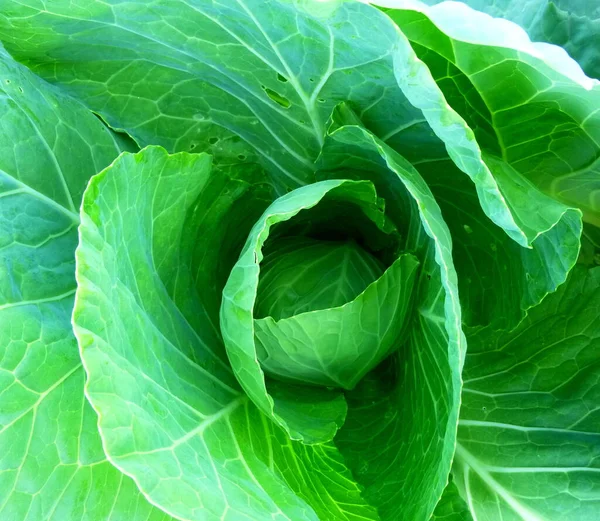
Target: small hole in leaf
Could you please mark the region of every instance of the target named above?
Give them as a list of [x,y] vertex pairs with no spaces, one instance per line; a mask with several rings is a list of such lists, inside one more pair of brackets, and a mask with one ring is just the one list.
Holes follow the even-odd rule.
[[196,144],[192,143],[190,146],[190,150],[193,150],[196,146]]
[[209,138],[208,142],[212,145],[216,144],[219,140],[217,137],[212,137],[210,138]]
[[240,154],[237,156],[240,161],[242,161],[246,160],[246,156],[242,154]]
[[311,77],[310,79],[309,77],[309,81],[312,83],[314,83],[315,79]]
[[12,82],[8,79],[6,79],[5,82],[6,84],[10,84]]
[[326,100],[322,98],[318,98],[317,102],[318,101],[320,103],[324,103]]
[[263,86],[263,88],[271,100],[275,102],[281,106],[288,109],[291,105],[290,101],[286,98],[275,91],[267,87]]
[[18,89],[20,93],[24,93],[24,91],[22,87],[18,87]]
[[278,73],[277,76],[277,78],[280,82],[285,83],[288,81],[287,78],[282,75]]

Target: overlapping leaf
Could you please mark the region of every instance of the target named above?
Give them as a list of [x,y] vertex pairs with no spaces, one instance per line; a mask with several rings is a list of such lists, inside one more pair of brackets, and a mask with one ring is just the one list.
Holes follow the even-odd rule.
[[[600,4],[586,0],[496,0],[492,2],[488,0],[461,0],[466,4],[479,11],[487,13],[495,17],[503,18],[513,21],[526,30],[532,41],[549,43],[562,46],[572,57],[576,59],[588,76],[600,79]],[[424,0],[424,3],[431,5],[440,3],[440,0]]]
[[270,192],[260,168],[219,167],[212,170],[209,155],[180,153],[170,156],[160,147],[148,147],[135,155],[123,155],[108,169],[92,179],[84,197],[77,262],[78,296],[73,322],[88,375],[87,395],[100,416],[99,426],[108,456],[122,471],[133,476],[142,491],[166,511],[180,518],[202,521],[234,519],[249,520],[272,518],[291,521],[336,518],[378,520],[376,512],[366,502],[334,445],[305,446],[290,440],[287,434],[254,406],[239,386],[229,365],[220,336],[209,324],[219,309],[221,288],[211,276],[211,286],[197,283],[213,272],[230,271],[249,231],[267,203]]
[[[447,101],[470,126],[484,155],[485,164],[494,177],[508,203],[515,220],[530,242],[548,227],[548,223],[525,222],[527,208],[518,196],[521,191],[519,173],[543,192],[571,206],[580,208],[589,222],[598,224],[600,220],[600,178],[598,160],[600,148],[599,120],[600,82],[586,77],[577,64],[559,47],[530,42],[524,31],[518,25],[472,10],[463,4],[448,2],[429,8],[417,1],[397,0],[389,3],[398,8],[387,11],[407,36],[443,92]],[[437,103],[437,109],[450,118],[449,108]]]
[[456,275],[451,255],[451,238],[438,206],[424,181],[408,161],[357,124],[355,116],[343,105],[335,113],[319,164],[321,177],[354,176],[372,181],[380,195],[388,201],[387,212],[404,237],[403,250],[414,253],[421,262],[416,288],[416,309],[406,341],[393,361],[384,369],[368,375],[354,391],[346,394],[349,409],[346,422],[335,440],[359,482],[366,487],[365,497],[377,506],[383,519],[392,520],[404,515],[409,519],[429,519],[447,481],[447,469],[453,454],[461,383],[460,374],[466,346],[462,334]]
[[148,503],[130,478],[123,475],[106,460],[96,426],[97,417],[83,396],[84,376],[76,341],[71,330],[71,314],[76,286],[74,253],[77,242],[78,206],[88,178],[113,160],[122,149],[131,147],[126,141],[111,132],[81,104],[69,98],[16,63],[0,48],[0,107],[3,115],[0,124],[0,286],[0,519],[26,521],[62,521],[66,519],[125,521],[166,521],[172,519]]
[[[598,325],[599,271],[577,270],[561,289],[578,256],[582,213],[589,226],[600,225],[600,86],[558,47],[532,43],[522,29],[455,3],[381,0],[386,12],[356,2],[303,0],[63,1],[20,0],[0,8],[0,37],[14,56],[57,87],[49,86],[0,50],[0,255],[0,518],[20,521],[105,520],[299,520],[336,519],[353,520],[534,521],[565,518],[588,521],[600,511]],[[421,261],[415,325],[399,353],[347,394],[348,420],[332,443],[307,446],[296,442],[249,401],[232,372],[219,333],[220,294],[253,223],[277,196],[317,178],[369,179],[388,202],[385,210],[402,232],[403,248]],[[591,75],[598,76],[597,13],[594,3],[534,0],[469,1],[474,6],[519,22],[532,37],[563,45]],[[87,392],[101,422],[83,397],[84,376],[69,323],[76,283],[73,276],[79,205],[87,180],[132,144],[107,128],[68,92],[142,145],[162,144],[170,151],[208,151],[214,156],[167,153],[157,146],[121,158],[91,182],[85,197],[78,255],[79,294],[74,321],[89,379]],[[460,317],[468,324],[493,326],[471,331],[454,481],[446,484],[454,448],[465,346]],[[290,387],[280,409],[303,420],[317,409]],[[590,240],[581,260],[593,265],[596,253]],[[235,369],[259,369],[252,355]],[[512,333],[495,330],[518,323],[529,314]]]
[[600,510],[600,363],[600,270],[577,267],[566,284],[530,312],[522,324],[512,332],[495,332],[485,328],[468,334],[469,348],[465,365],[463,399],[454,474],[455,480],[475,519],[485,521],[501,519],[532,521],[563,519],[586,521],[595,518]]
[[450,481],[445,490],[432,516],[431,521],[473,521],[473,518],[465,501],[460,495],[454,482]]
[[[473,256],[473,275],[484,289],[473,294],[464,283],[465,305],[484,299],[483,311],[467,317],[473,323],[487,323],[495,316],[510,324],[562,282],[576,258],[580,223],[578,213],[546,197],[511,167],[487,158],[486,137],[443,89],[447,99],[474,129],[479,145],[463,119],[450,108],[426,67],[417,59],[412,48],[386,15],[367,5],[353,2],[270,2],[239,0],[232,2],[165,2],[160,9],[149,9],[145,4],[89,2],[79,8],[62,1],[40,10],[35,2],[14,4],[0,17],[0,33],[13,53],[44,77],[58,83],[102,114],[113,127],[126,129],[141,144],[162,144],[169,150],[214,150],[216,142],[240,140],[249,146],[239,157],[246,161],[261,160],[279,190],[314,181],[314,161],[322,144],[327,118],[338,101],[350,102],[364,125],[414,163],[440,162],[439,169],[455,170],[448,157],[473,179],[483,213],[523,247],[533,246],[534,253],[513,254],[514,248],[504,238],[485,242],[496,243],[497,259],[490,264],[486,250]],[[576,179],[570,174],[581,167],[564,157],[551,163],[558,170],[542,178],[527,171],[526,175],[545,190],[552,182],[552,194],[577,203],[594,218],[593,165]],[[569,103],[560,106],[582,126],[597,93],[578,93],[585,78],[573,62],[563,58],[557,67],[543,69],[549,80],[570,90]],[[568,143],[559,145],[562,157],[576,145],[594,154],[593,130],[596,116],[592,115],[580,130],[575,122]],[[499,300],[492,288],[507,270],[517,281],[512,297],[499,314],[493,304]],[[511,24],[521,46],[515,62],[519,70],[539,62],[534,49]],[[536,152],[550,137],[543,128],[528,126],[532,141],[512,163]],[[405,17],[426,17],[424,4],[403,2]],[[484,56],[495,40],[483,40],[470,48],[467,56]],[[521,84],[505,86],[511,104],[520,106]],[[494,226],[484,223],[483,233],[498,236]],[[460,99],[471,101],[474,92],[462,89]],[[571,239],[559,248],[556,237],[560,233]],[[411,23],[405,29],[398,17],[390,13],[410,37]],[[444,28],[455,38],[456,29],[449,23]],[[437,39],[443,47],[450,38],[442,34]],[[551,148],[544,158],[545,166],[554,156]],[[587,109],[574,114],[573,102]],[[467,265],[468,251],[458,253],[465,259],[459,265]],[[107,38],[114,44],[108,52],[103,45]],[[455,229],[472,225],[463,221]],[[508,307],[511,316],[500,317]],[[570,195],[571,186],[580,191]],[[368,30],[362,20],[369,19]],[[567,72],[573,80],[560,75]]]

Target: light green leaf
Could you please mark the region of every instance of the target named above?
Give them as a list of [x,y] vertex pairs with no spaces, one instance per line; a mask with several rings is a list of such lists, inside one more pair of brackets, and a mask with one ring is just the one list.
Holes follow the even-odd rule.
[[[362,378],[385,358],[404,340],[410,321],[413,286],[419,262],[413,255],[407,254],[399,257],[388,269],[353,300],[346,300],[337,307],[316,310],[277,320],[270,316],[254,321],[255,334],[259,360],[265,372],[280,379],[348,389],[353,389]],[[331,293],[326,286],[323,290]]]
[[[259,362],[255,341],[255,324],[253,312],[256,301],[263,247],[273,226],[290,220],[302,211],[311,209],[319,204],[341,204],[355,206],[357,214],[378,212],[378,201],[376,192],[370,183],[339,180],[332,180],[312,184],[293,191],[279,198],[270,205],[253,227],[236,264],[223,291],[223,302],[221,312],[221,329],[233,370],[245,391],[261,410],[284,428],[293,439],[311,443],[330,441],[343,423],[346,413],[346,403],[340,390],[329,390],[299,385],[295,387],[276,385],[269,391],[266,385],[265,376]],[[265,331],[259,325],[259,331],[264,335]]]
[[[256,304],[254,313],[256,317],[271,317],[276,320],[282,320],[301,313],[338,307],[353,300],[382,275],[386,267],[383,262],[365,249],[353,239],[323,240],[313,238],[308,235],[311,229],[303,234],[271,238],[270,245],[261,262]],[[360,221],[360,214],[355,212],[353,222]],[[328,210],[321,205],[322,214]],[[338,223],[338,227],[344,227],[345,223]],[[330,212],[335,209],[328,205]]]
[[275,519],[293,521],[336,519],[342,511],[348,520],[378,520],[375,511],[366,504],[336,448],[331,445],[310,448],[294,442],[252,404],[240,388],[230,368],[218,329],[209,326],[220,306],[221,273],[230,271],[253,224],[268,203],[269,185],[260,183],[261,169],[247,165],[212,166],[209,155],[180,153],[169,157],[161,147],[148,147],[136,155],[124,154],[112,166],[93,178],[84,197],[77,262],[78,287],[74,323],[88,377],[87,395],[100,416],[99,426],[106,452],[117,467],[133,477],[147,496],[171,515],[194,521]]
[[[45,78],[58,83],[100,113],[112,127],[124,129],[142,145],[159,144],[171,151],[207,151],[213,138],[233,133],[251,145],[279,187],[295,187],[313,181],[314,164],[324,137],[326,121],[337,102],[351,100],[365,122],[383,135],[399,132],[405,124],[422,119],[398,89],[389,73],[397,31],[385,16],[372,7],[355,2],[281,1],[254,0],[174,2],[161,1],[153,6],[142,0],[126,2],[91,0],[75,4],[69,0],[59,0],[43,6],[36,0],[11,3],[0,15],[0,36],[11,53]],[[106,60],[107,51],[114,59]]]
[[468,333],[469,346],[464,373],[464,384],[458,444],[454,469],[455,481],[476,519],[480,521],[510,520],[537,521],[560,519],[587,521],[595,518],[600,510],[600,358],[600,270],[576,267],[566,284],[530,312],[522,324],[512,332],[497,332],[484,328]]
[[[382,227],[384,220],[377,194],[371,184],[365,181],[329,180],[299,188],[277,199],[256,222],[224,289],[221,316],[221,328],[232,367],[245,391],[259,408],[286,429],[291,438],[310,443],[330,441],[343,422],[346,414],[346,406],[342,392],[303,385],[268,386],[260,362],[260,356],[274,355],[265,368],[269,372],[302,381],[334,386],[353,387],[357,380],[357,374],[347,375],[338,381],[330,372],[329,366],[343,368],[343,359],[336,353],[339,347],[347,351],[352,363],[348,368],[352,371],[362,370],[361,377],[395,347],[401,336],[410,299],[416,262],[395,264],[389,276],[383,275],[354,300],[340,307],[301,314],[276,322],[271,316],[256,322],[254,314],[264,247],[272,228],[291,220],[301,212],[307,212],[318,205],[326,209],[328,205],[344,205],[354,209],[354,219],[371,218]],[[304,364],[298,359],[290,360],[287,351],[302,351],[312,360],[313,370],[322,380],[316,381],[308,374],[298,374]],[[360,332],[363,367],[359,368],[357,348],[347,343]],[[389,278],[404,285],[404,297],[389,290]],[[295,345],[287,343],[282,346],[278,340],[298,334],[306,340]],[[333,342],[331,347],[322,342],[326,326],[333,327]],[[356,329],[340,329],[340,324],[356,321],[356,317],[364,313],[367,317],[356,324]],[[382,317],[379,304],[385,303],[389,308],[391,315]],[[367,337],[375,331],[377,336],[376,343]],[[313,366],[320,361],[319,371]]]
[[[540,223],[528,223],[521,210],[523,194],[519,177],[523,176],[543,192],[568,205],[580,208],[589,222],[600,224],[600,165],[597,160],[600,150],[600,114],[596,109],[600,101],[600,82],[586,77],[577,64],[559,47],[531,42],[523,30],[515,24],[475,11],[460,3],[447,2],[431,7],[414,0],[393,0],[384,4],[396,7],[387,12],[407,36],[420,59],[424,61],[428,69],[403,52],[396,61],[396,74],[407,95],[416,106],[422,107],[436,133],[457,134],[452,140],[444,139],[452,159],[477,182],[482,205],[487,214],[517,240],[518,236],[494,214],[499,212],[487,203],[492,194],[491,173],[526,241],[520,241],[524,246],[548,229]],[[429,85],[432,75],[444,95],[436,94]],[[513,174],[506,176],[499,159],[513,167]],[[457,160],[452,144],[464,147]],[[460,129],[466,122],[471,127],[466,132]],[[484,153],[485,163],[481,161],[479,146]],[[488,161],[489,155],[497,156],[497,160]]]
[[453,455],[461,384],[460,375],[465,346],[460,324],[461,320],[456,277],[451,255],[451,238],[438,206],[424,181],[411,164],[363,128],[356,125],[356,118],[344,105],[337,109],[319,163],[321,177],[351,177],[371,180],[380,194],[387,202],[386,213],[404,238],[401,250],[412,253],[422,262],[415,286],[415,312],[408,340],[401,347],[395,360],[369,375],[351,392],[346,394],[349,407],[347,421],[334,440],[360,484],[365,487],[365,498],[377,507],[383,520],[409,519],[417,521],[429,519],[445,487]]
[[[570,83],[538,58],[524,53],[536,51],[524,34],[514,38],[513,48],[495,47],[490,45],[508,45],[500,29],[520,31],[515,24],[495,26],[490,17],[463,7],[446,19],[441,5],[431,10],[419,2],[397,0],[389,3],[399,8],[385,11],[406,34],[415,51],[407,44],[399,46],[395,61],[395,71],[399,84],[413,104],[422,109],[432,128],[443,141],[453,162],[474,181],[480,203],[485,214],[521,246],[533,248],[533,252],[520,252],[487,226],[484,219],[471,216],[481,214],[471,198],[471,205],[456,205],[452,198],[458,193],[468,194],[471,190],[442,156],[426,153],[418,166],[430,183],[446,186],[435,195],[446,200],[445,216],[454,234],[464,235],[461,229],[481,231],[468,238],[468,243],[476,243],[473,252],[464,241],[458,241],[458,264],[464,266],[461,281],[475,281],[462,284],[463,300],[471,312],[466,318],[469,323],[487,324],[494,320],[497,326],[514,325],[523,316],[523,312],[561,284],[577,260],[581,230],[581,213],[554,199],[563,199],[571,205],[580,206],[592,221],[595,215],[594,188],[584,194],[585,201],[566,198],[555,193],[553,175],[570,175],[568,155],[574,161],[586,161],[582,152],[589,151],[594,162],[593,147],[600,149],[600,139],[588,134],[580,114],[582,110],[594,118],[594,98],[600,99],[600,87],[588,92],[574,80]],[[511,294],[500,314],[493,308],[500,299],[483,296],[494,292],[490,285],[508,276],[513,278]],[[520,75],[518,81],[508,83],[498,90],[498,79],[480,80],[481,76],[509,63]],[[543,125],[529,115],[537,110],[550,114]],[[582,173],[587,191],[600,175]],[[514,113],[507,118],[503,105],[494,116],[494,105],[510,103]],[[562,89],[553,84],[571,88],[573,100],[567,102]],[[553,186],[546,196],[540,175]],[[530,168],[523,168],[525,158],[531,155]],[[536,87],[547,99],[536,100]],[[487,27],[488,36],[474,25]],[[522,92],[533,89],[529,100]],[[579,188],[583,182],[575,180],[572,185]],[[506,71],[499,77],[513,77]],[[509,256],[498,252],[513,250]],[[557,110],[549,99],[557,100]],[[493,263],[486,262],[486,257],[493,257]],[[581,119],[579,126],[572,117]],[[573,132],[564,135],[566,127]],[[477,305],[483,298],[484,306]]]
[[70,321],[75,289],[74,252],[77,241],[78,208],[82,193],[89,177],[112,161],[128,141],[112,133],[89,111],[16,63],[0,47],[0,244],[2,259],[0,263],[0,518],[4,520],[31,521],[60,521],[75,519],[86,521],[168,521],[170,517],[148,503],[130,478],[123,475],[106,460],[96,428],[97,416],[84,398],[84,375]]
[[[504,18],[513,21],[525,29],[532,41],[543,42],[562,46],[581,66],[588,76],[600,79],[600,4],[587,0],[528,0],[524,2],[520,0],[496,0],[492,2],[488,0],[460,0],[464,3],[475,9],[496,17]],[[440,0],[424,0],[429,5],[440,3]]]

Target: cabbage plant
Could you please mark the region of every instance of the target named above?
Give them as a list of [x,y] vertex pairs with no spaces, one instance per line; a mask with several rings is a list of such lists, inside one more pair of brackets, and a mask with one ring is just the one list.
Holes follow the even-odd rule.
[[594,521],[600,514],[600,269],[600,107],[598,8],[591,2],[472,0],[467,3],[382,0],[377,5],[351,0],[7,0],[0,4],[0,485],[1,521]]

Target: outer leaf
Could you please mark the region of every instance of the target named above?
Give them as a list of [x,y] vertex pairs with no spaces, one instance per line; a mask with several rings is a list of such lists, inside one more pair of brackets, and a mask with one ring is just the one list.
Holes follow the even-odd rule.
[[87,395],[100,416],[99,424],[108,457],[125,473],[132,475],[142,490],[166,511],[181,518],[195,521],[272,519],[298,521],[339,518],[341,512],[350,520],[377,520],[374,510],[367,506],[334,446],[308,448],[289,442],[285,434],[253,406],[238,385],[226,359],[218,329],[210,326],[220,305],[221,273],[231,271],[249,227],[265,208],[270,190],[259,182],[264,173],[252,165],[211,168],[210,157],[204,154],[168,156],[161,147],[149,147],[135,155],[124,154],[108,169],[92,179],[84,197],[77,262],[78,289],[74,324],[88,376]]
[[366,487],[365,497],[377,507],[383,520],[409,519],[416,521],[429,519],[445,487],[453,455],[461,384],[460,375],[465,345],[460,325],[461,321],[456,277],[451,255],[451,239],[440,210],[423,179],[407,161],[363,128],[353,125],[354,117],[343,105],[337,111],[319,163],[324,177],[347,176],[370,179],[387,202],[386,212],[406,239],[401,249],[414,253],[422,263],[416,283],[416,315],[411,326],[410,338],[402,347],[395,363],[390,364],[387,372],[369,376],[347,397],[349,408],[347,421],[335,440],[359,482]]
[[[497,0],[493,2],[486,0],[461,0],[466,4],[475,9],[489,14],[493,16],[507,19],[516,23],[525,29],[532,41],[546,42],[562,46],[571,56],[577,60],[588,76],[600,79],[600,4],[586,0],[529,0],[525,2],[517,0]],[[440,0],[424,0],[429,5],[440,3]]]
[[[410,101],[422,110],[434,131],[443,140],[454,163],[474,181],[483,212],[521,245],[533,248],[533,252],[520,252],[487,226],[475,204],[456,207],[452,199],[457,192],[468,195],[472,190],[457,175],[442,155],[427,154],[420,167],[428,181],[444,186],[436,195],[447,201],[443,210],[454,234],[477,232],[466,241],[458,241],[457,264],[464,266],[463,281],[475,279],[476,284],[463,284],[462,290],[468,307],[474,308],[468,322],[488,324],[493,317],[498,326],[516,323],[527,308],[534,305],[563,282],[578,256],[581,219],[579,212],[541,193],[535,185],[545,190],[552,183],[551,195],[582,207],[589,219],[595,220],[595,193],[581,192],[582,200],[559,196],[554,189],[556,179],[564,174],[570,176],[569,161],[586,161],[584,152],[600,146],[600,134],[596,142],[577,112],[585,111],[594,120],[594,98],[600,99],[600,87],[588,93],[577,81],[586,82],[574,73],[571,83],[537,57],[526,53],[540,54],[519,28],[507,22],[508,27],[490,22],[491,18],[471,10],[449,14],[449,23],[441,5],[430,11],[418,2],[397,0],[385,4],[398,7],[386,11],[407,35],[416,53],[407,45],[400,45],[395,61],[396,77]],[[493,308],[499,299],[484,296],[493,293],[493,286],[508,276],[513,278],[514,291],[499,315]],[[486,71],[503,67],[510,63],[519,78],[499,89]],[[569,182],[569,186],[589,188],[600,176],[589,172]],[[456,30],[473,18],[473,24],[487,27],[488,38],[468,25],[465,31]],[[543,107],[549,123],[541,125],[531,115]],[[555,65],[568,74],[574,64],[565,59]],[[541,85],[540,68],[558,87]],[[516,35],[510,49],[502,34],[511,29]],[[563,93],[570,87],[573,100],[568,102]],[[528,88],[532,96],[527,100],[523,93]],[[536,88],[543,91],[540,99],[536,99]],[[533,159],[524,167],[530,151]],[[557,100],[558,110],[550,100]]]
[[[540,216],[555,209],[559,212],[557,224],[534,240],[531,248],[524,248],[509,238],[500,228],[493,226],[482,210],[473,183],[459,172],[450,161],[441,159],[416,165],[428,184],[441,208],[453,238],[453,254],[459,279],[459,285],[464,324],[475,325],[493,323],[495,327],[513,327],[523,318],[525,310],[535,305],[560,285],[576,260],[580,247],[581,219],[577,210],[567,208],[546,197],[540,200],[538,194],[529,199],[532,215]],[[527,201],[524,193],[535,188],[524,184],[523,202]],[[542,204],[545,199],[546,205],[534,207],[535,200]]]
[[[255,0],[172,2],[163,0],[151,5],[144,1],[59,0],[43,6],[36,0],[9,3],[0,15],[0,37],[11,52],[43,77],[58,82],[104,116],[112,127],[126,129],[141,145],[161,144],[171,151],[206,149],[219,134],[233,132],[252,146],[280,187],[295,187],[313,180],[314,162],[322,144],[327,118],[338,101],[352,100],[366,122],[383,134],[394,134],[420,116],[396,87],[389,73],[397,32],[383,14],[371,7],[354,2],[280,1]],[[106,61],[107,53],[116,59]]]
[[123,475],[106,460],[96,428],[97,417],[83,396],[84,376],[70,322],[75,290],[74,263],[78,217],[76,210],[88,178],[115,158],[126,142],[106,129],[97,118],[80,104],[62,94],[13,61],[0,49],[0,234],[1,261],[0,271],[0,518],[4,520],[33,521],[59,521],[74,519],[89,521],[165,521],[171,518],[148,503],[131,480]]
[[[530,42],[523,30],[515,24],[477,12],[460,3],[448,2],[430,8],[416,0],[393,0],[384,4],[397,8],[387,12],[407,35],[420,57],[429,67],[449,103],[470,125],[485,154],[497,156],[545,193],[571,206],[579,207],[590,222],[600,224],[600,167],[597,160],[600,154],[600,114],[596,109],[600,100],[600,82],[586,77],[576,63],[559,47]],[[526,221],[527,210],[517,198],[521,182],[494,161],[489,162],[484,155],[487,164],[473,165],[478,174],[472,178],[478,183],[485,179],[482,169],[491,171],[528,243],[549,228],[539,223]],[[464,126],[464,121],[454,113],[440,96],[427,97],[421,92],[422,99],[416,101],[407,93],[413,104],[424,108],[433,127],[438,133],[451,122],[456,126]],[[409,68],[401,67],[399,80],[410,86],[417,73],[419,83],[427,84],[429,74],[413,62]],[[464,147],[472,150],[462,161],[474,154],[473,160],[479,158],[469,131],[461,141]],[[462,169],[469,172],[469,165],[457,162],[450,147],[449,153]],[[484,210],[494,220],[494,216],[488,211],[485,199],[480,193]],[[412,69],[413,79],[402,74]],[[396,61],[399,67],[406,61]]]
[[[204,0],[193,3],[161,4],[161,9],[121,2],[107,4],[96,0],[77,6],[62,0],[41,10],[35,0],[12,4],[0,26],[0,34],[12,52],[44,77],[59,82],[105,116],[112,126],[124,128],[142,144],[158,143],[170,150],[205,149],[217,126],[232,130],[252,145],[281,185],[294,187],[312,180],[313,162],[322,143],[326,120],[338,101],[350,101],[366,126],[381,136],[403,144],[401,151],[422,147],[428,133],[421,113],[411,106],[414,96],[398,90],[389,72],[391,63],[410,50],[385,17],[369,6],[353,2],[334,2],[324,10],[320,1],[306,0],[302,2],[242,0],[220,4]],[[479,178],[482,202],[487,214],[522,243],[526,242],[484,166],[475,164],[468,173]],[[122,59],[108,62],[104,59],[103,38],[109,38],[121,48]],[[584,78],[576,65],[568,69],[578,81]],[[130,77],[144,78],[143,83],[131,89]],[[464,158],[454,157],[461,165],[473,160],[470,153]],[[85,59],[73,63],[72,55],[85,53]],[[172,31],[172,20],[179,20],[180,30]],[[310,61],[300,58],[310,49]],[[42,42],[29,36],[44,34]],[[368,29],[361,21],[369,19]],[[71,19],[78,22],[74,31]],[[224,112],[213,107],[228,107]],[[354,41],[362,41],[359,50]]]
[[484,328],[469,334],[469,350],[465,366],[465,381],[455,468],[456,481],[475,518],[480,521],[511,520],[535,521],[562,519],[588,521],[598,516],[600,504],[600,357],[600,269],[576,268],[564,286],[531,311],[525,321],[511,333],[494,332]]
[[[257,0],[173,2],[161,0],[151,8],[146,2],[56,1],[41,8],[36,0],[13,1],[0,18],[0,34],[15,56],[82,99],[117,128],[124,128],[142,144],[159,143],[173,150],[214,150],[216,143],[242,139],[248,146],[237,155],[247,161],[262,160],[280,190],[313,181],[314,161],[320,149],[327,118],[338,101],[349,101],[364,125],[414,163],[448,158],[445,145],[455,163],[474,179],[484,213],[524,247],[546,234],[553,249],[558,249],[553,238],[557,227],[569,231],[569,243],[577,244],[577,215],[541,196],[510,169],[491,172],[466,124],[447,104],[427,69],[417,60],[411,47],[386,16],[370,6],[352,2]],[[577,256],[576,248],[569,247],[550,257],[538,253],[535,270],[521,264],[510,268],[534,303],[562,282]],[[567,187],[586,187],[571,198],[586,207],[594,207],[594,179],[582,172],[573,183],[564,178]],[[469,301],[480,301],[485,292],[485,311],[471,323],[488,323],[491,315],[510,322],[514,318],[495,313],[491,304],[500,300],[490,291],[473,294]],[[495,281],[506,262],[502,257],[490,266],[482,255],[476,268],[479,278]],[[565,100],[588,107],[596,104],[595,94],[574,89]],[[520,306],[530,306],[515,292],[507,306],[518,319],[523,315]],[[575,80],[586,82],[576,65],[565,59],[558,60]],[[542,213],[538,219],[527,210],[532,196]],[[120,59],[106,61],[104,42],[111,41],[111,53]],[[596,115],[590,117],[585,126],[594,132]],[[531,46],[519,39],[524,58]],[[395,67],[401,89],[390,71]],[[535,275],[535,288],[528,288]]]

